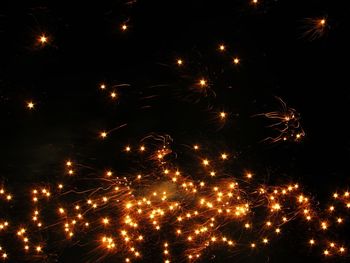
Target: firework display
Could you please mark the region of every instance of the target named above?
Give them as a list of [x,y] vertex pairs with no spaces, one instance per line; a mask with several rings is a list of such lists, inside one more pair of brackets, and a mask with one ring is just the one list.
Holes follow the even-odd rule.
[[[59,123],[67,122],[73,136],[72,143],[52,143],[38,154],[40,160],[55,159],[49,170],[53,173],[43,175],[40,168],[37,177],[14,179],[2,174],[0,184],[0,256],[2,260],[12,262],[69,262],[59,255],[75,250],[82,262],[207,262],[216,260],[216,253],[222,254],[225,262],[235,257],[258,255],[265,250],[277,250],[273,246],[281,240],[295,238],[301,250],[305,248],[319,260],[338,260],[342,262],[349,260],[349,239],[346,235],[350,209],[350,193],[346,186],[334,189],[329,186],[329,195],[318,200],[317,196],[300,177],[291,175],[269,178],[259,164],[251,164],[248,155],[270,147],[292,150],[303,146],[304,140],[314,135],[306,131],[302,109],[290,107],[288,96],[265,95],[272,103],[265,103],[260,91],[253,94],[241,92],[243,82],[252,77],[240,78],[240,73],[254,61],[238,44],[239,40],[219,41],[208,36],[208,42],[196,48],[187,47],[175,54],[160,48],[164,60],[157,62],[156,78],[131,73],[135,81],[115,81],[123,74],[106,73],[106,77],[95,78],[92,90],[77,89],[78,96],[67,89],[59,95],[80,100],[75,108],[63,103],[65,113],[72,111],[72,116],[58,116],[59,109],[49,110]],[[123,13],[113,25],[120,39],[132,42],[132,35],[137,33],[137,17],[132,13],[139,3],[134,1],[123,2]],[[327,36],[331,28],[328,16],[302,19],[302,40],[314,43]],[[26,125],[45,112],[45,95],[30,94],[20,101],[21,113],[28,118]],[[44,56],[52,50],[59,50],[60,42],[54,32],[37,31],[29,49]],[[272,3],[253,0],[243,6],[258,16],[267,13]],[[45,139],[53,141],[60,136],[60,125],[41,117],[55,131]],[[4,91],[2,97],[6,104],[14,93]],[[16,128],[18,138],[30,138],[20,134],[20,128]],[[109,17],[116,10],[104,12],[104,17]],[[56,100],[51,99],[54,105],[58,105]],[[46,152],[60,153],[51,155]]]

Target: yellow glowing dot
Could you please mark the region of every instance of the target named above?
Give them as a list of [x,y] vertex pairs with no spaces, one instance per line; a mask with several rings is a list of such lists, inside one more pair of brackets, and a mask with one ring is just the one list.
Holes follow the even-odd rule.
[[278,235],[281,231],[278,227],[275,231]]
[[256,244],[255,243],[251,243],[250,247],[251,245],[251,248],[255,248],[256,246]]
[[41,246],[37,246],[36,249],[37,252],[41,252],[42,248]]
[[101,84],[100,87],[100,89],[104,90],[105,88],[106,90],[106,85],[105,84]]
[[124,23],[121,27],[122,30],[125,31],[128,29],[128,26],[125,24]]
[[225,119],[227,115],[225,112],[220,112],[220,117],[221,119]]
[[145,151],[145,146],[141,146],[140,149],[141,152]]
[[128,145],[125,149],[125,151],[130,152],[131,150],[131,149]]
[[322,26],[324,26],[326,23],[326,19],[320,19],[319,21],[319,25]]
[[104,225],[105,223],[105,225],[109,223],[109,219],[108,218],[104,218],[102,221]]
[[73,170],[69,170],[68,173],[69,175],[73,175],[74,173],[74,171]]
[[8,201],[12,199],[12,196],[11,195],[7,195],[6,199],[8,200]]
[[48,39],[45,35],[43,35],[39,37],[39,40],[41,44],[43,44],[47,43]]
[[110,95],[112,99],[115,99],[117,97],[117,93],[115,92],[111,92]]
[[258,0],[252,0],[253,5],[254,4],[257,4],[258,2]]
[[194,145],[193,147],[196,151],[197,149],[198,151],[199,147],[198,145]]
[[224,153],[222,154],[221,155],[221,159],[226,160],[228,157],[229,156],[225,153]]
[[309,244],[312,245],[316,244],[315,243],[315,241],[316,240],[313,239],[309,240]]
[[179,66],[183,65],[183,60],[182,59],[178,59],[177,62],[178,67]]
[[27,103],[27,108],[29,109],[33,109],[35,105],[32,101],[31,101]]
[[345,248],[344,247],[340,247],[339,250],[341,253],[345,252]]
[[245,228],[248,228],[246,229],[250,228],[250,224],[248,223],[246,223],[245,226]]
[[329,255],[329,251],[328,250],[324,250],[323,254],[324,252],[324,255],[328,256],[326,255]]
[[7,254],[5,253],[3,253],[2,256],[3,258],[7,258]]
[[220,46],[219,44],[219,50],[221,51],[225,51],[226,48],[225,45],[221,44]]
[[207,86],[207,81],[205,79],[201,79],[199,82],[199,84],[202,88],[203,87]]
[[337,221],[338,223],[342,223],[343,221],[343,219],[342,218],[338,218]]
[[266,238],[264,238],[263,241],[263,243],[267,244],[268,243],[268,239]]
[[211,176],[215,176],[216,173],[213,171],[211,171],[210,174]]
[[202,164],[206,166],[209,165],[209,160],[205,159],[204,159],[202,163],[204,163]]
[[112,172],[112,171],[108,171],[107,170],[106,175],[110,177],[110,175],[111,177],[113,173]]
[[101,132],[100,135],[101,138],[106,138],[107,137],[107,133],[105,132]]
[[236,57],[236,58],[233,59],[233,63],[237,65],[238,64],[240,63],[240,59]]
[[252,174],[251,173],[247,173],[246,176],[249,180],[250,179],[252,178]]

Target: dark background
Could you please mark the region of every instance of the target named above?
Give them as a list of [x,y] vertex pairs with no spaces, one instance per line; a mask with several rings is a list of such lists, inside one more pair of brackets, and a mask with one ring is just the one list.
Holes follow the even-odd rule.
[[[142,1],[131,4],[121,1],[74,2],[54,1],[7,1],[0,12],[1,59],[0,96],[1,130],[0,181],[13,191],[38,182],[49,182],[62,176],[62,164],[68,157],[100,169],[113,166],[117,149],[129,143],[137,143],[142,137],[151,132],[170,134],[176,143],[204,142],[214,150],[235,148],[242,166],[254,170],[263,177],[268,177],[271,183],[278,182],[298,181],[320,202],[326,202],[333,191],[346,189],[349,183],[349,105],[350,97],[348,76],[349,38],[348,16],[349,10],[345,1],[274,1],[264,0],[256,8],[246,1]],[[281,96],[286,103],[300,112],[306,136],[301,143],[264,144],[259,142],[270,133],[261,119],[251,118],[254,114],[277,109],[278,105],[273,96]],[[256,254],[248,255],[228,255],[220,252],[214,258],[208,257],[207,261],[270,262],[318,262],[324,259],[299,244],[304,235],[291,227],[287,238]],[[207,76],[217,94],[217,98],[208,98],[198,103],[182,99],[186,96],[185,87],[197,81],[202,76]],[[304,18],[326,17],[330,28],[325,35],[313,41],[303,36]],[[219,131],[211,117],[212,112],[223,107],[230,111],[235,119]],[[131,86],[120,89],[121,99],[115,102],[97,88],[102,81],[109,86],[128,82]],[[239,56],[241,60],[239,67],[231,66],[228,58],[217,52],[217,45],[223,42],[228,46],[230,54]],[[98,137],[100,131],[118,126],[127,122],[127,128],[111,133],[108,140],[102,142]],[[79,249],[65,249],[59,261],[70,262],[73,256],[79,258]],[[37,46],[37,39],[43,32],[49,37],[50,43],[43,47]],[[174,63],[177,57],[183,57],[187,65],[179,71]],[[25,109],[28,100],[36,102],[34,110]],[[121,32],[120,25],[126,21],[129,26],[128,32]],[[151,95],[157,95],[151,99],[144,98]]]

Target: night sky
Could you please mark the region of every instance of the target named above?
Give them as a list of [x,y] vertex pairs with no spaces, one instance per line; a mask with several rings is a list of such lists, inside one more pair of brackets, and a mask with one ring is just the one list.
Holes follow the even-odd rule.
[[[32,206],[30,190],[37,185],[55,185],[61,181],[77,190],[79,185],[67,174],[65,164],[68,159],[79,164],[74,177],[97,176],[110,168],[128,178],[139,169],[148,170],[153,164],[145,157],[130,161],[123,150],[128,144],[135,148],[144,143],[147,148],[147,136],[170,136],[172,153],[169,162],[185,166],[192,180],[198,168],[189,155],[191,145],[198,144],[204,147],[207,155],[212,158],[223,151],[231,153],[233,161],[226,168],[226,175],[232,178],[247,170],[252,171],[258,182],[270,185],[298,182],[312,199],[315,209],[322,211],[331,204],[333,192],[349,190],[350,139],[349,112],[350,101],[348,63],[350,42],[348,17],[349,11],[346,1],[280,0],[232,1],[122,1],[6,1],[0,11],[1,62],[0,81],[0,110],[1,118],[0,187],[6,188],[14,197],[9,204],[4,197],[0,198],[0,221],[9,220],[14,234],[18,227],[30,221]],[[216,248],[203,253],[199,262],[348,262],[349,256],[332,255],[330,259],[324,257],[322,248],[313,250],[307,245],[311,229],[299,218],[283,227],[283,234],[265,247],[257,250]],[[77,241],[66,242],[65,237],[50,233],[62,228],[44,230],[40,237],[47,247],[45,256],[30,256],[23,251],[22,245],[13,235],[0,233],[0,246],[8,252],[8,261],[83,262],[125,262],[125,256],[103,256],[95,251],[96,235],[92,233]],[[268,137],[276,137],[277,131],[269,126],[275,121],[258,114],[282,110],[277,96],[300,115],[299,128],[289,127],[291,133],[306,132],[300,140],[264,141]],[[155,236],[141,250],[144,256],[136,262],[164,262],[164,258],[156,245],[161,239]],[[345,227],[332,229],[332,236],[350,249],[349,222],[344,222]],[[181,256],[183,244],[175,245],[172,262],[186,262],[186,257]],[[206,80],[206,93],[197,91],[201,78]],[[234,225],[224,231],[238,235]],[[227,115],[223,122],[218,116],[223,110]],[[55,212],[47,218],[55,222]],[[112,91],[118,93],[115,100],[110,95]],[[102,130],[108,133],[106,138],[101,138]],[[34,108],[28,108],[28,102],[34,102]],[[349,211],[342,216],[350,220]],[[233,63],[233,58],[239,58],[239,64]],[[182,59],[183,65],[177,65],[177,59]],[[42,36],[46,37],[46,43],[39,41]],[[225,51],[220,51],[220,45],[225,45]],[[317,25],[324,18],[325,25]],[[59,195],[54,202],[61,203]],[[100,88],[104,83],[106,90]]]

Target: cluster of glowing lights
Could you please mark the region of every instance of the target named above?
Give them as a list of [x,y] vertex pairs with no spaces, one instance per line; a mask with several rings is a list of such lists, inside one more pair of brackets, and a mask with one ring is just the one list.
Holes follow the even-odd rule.
[[[298,184],[273,186],[254,184],[255,174],[248,172],[240,176],[221,177],[222,169],[214,169],[219,164],[214,160],[226,161],[230,159],[228,153],[222,153],[213,158],[198,156],[206,178],[200,178],[179,172],[179,168],[174,169],[175,164],[168,164],[165,160],[169,152],[164,146],[151,152],[150,147],[143,145],[133,148],[129,145],[124,147],[124,152],[138,152],[156,156],[156,177],[146,180],[141,172],[128,179],[116,177],[114,172],[110,170],[105,171],[102,176],[107,184],[106,190],[100,191],[103,187],[98,186],[94,189],[83,189],[80,193],[90,192],[88,199],[84,195],[76,194],[74,202],[65,201],[62,195],[63,184],[57,184],[57,192],[49,187],[36,188],[31,191],[32,201],[35,207],[30,216],[36,230],[32,231],[33,236],[44,224],[44,219],[38,207],[41,201],[50,202],[53,195],[64,204],[53,209],[59,223],[48,224],[52,228],[57,225],[62,226],[64,236],[68,239],[73,239],[80,235],[89,234],[88,239],[94,241],[102,253],[122,254],[126,263],[143,258],[141,251],[144,240],[155,233],[162,233],[157,239],[161,239],[160,244],[165,263],[172,261],[171,242],[185,244],[184,256],[190,261],[194,261],[203,255],[205,250],[218,244],[234,248],[237,244],[255,249],[261,245],[269,245],[275,236],[283,234],[282,228],[287,222],[297,219],[306,220],[314,230],[313,237],[306,243],[313,247],[319,246],[324,256],[346,253],[346,247],[340,242],[329,242],[324,236],[330,228],[344,223],[344,217],[335,213],[337,206],[341,205],[350,208],[350,195],[347,190],[343,195],[334,192],[333,199],[338,202],[328,207],[325,213],[318,213],[307,196],[301,192]],[[301,127],[299,114],[281,100],[282,110],[261,114],[274,122],[270,127],[277,127],[279,135],[270,138],[273,142],[292,139],[298,141],[305,135]],[[32,249],[35,253],[43,253],[44,244],[30,242],[28,228],[20,227],[15,234],[23,244],[25,252]],[[225,225],[234,222],[251,234],[251,240],[242,242],[238,239],[223,234]],[[307,33],[314,39],[324,33],[328,24],[325,18],[308,20],[312,26]],[[103,91],[108,90],[109,97],[114,100],[118,98],[118,93],[102,82],[98,87]],[[254,211],[257,207],[267,213],[266,218],[262,222],[254,220]],[[73,161],[66,161],[65,173],[69,175],[75,175]],[[206,79],[201,77],[196,85],[204,89],[213,84]],[[36,39],[42,46],[53,41],[43,34]],[[0,198],[8,201],[12,201],[12,195],[0,188]],[[0,221],[0,232],[9,230],[9,221]],[[222,111],[217,116],[222,120],[227,119],[229,113]],[[9,254],[0,246],[1,257],[6,260]],[[227,52],[227,47],[221,43],[218,47],[219,52]],[[35,109],[35,103],[31,101],[25,105],[30,110]],[[130,27],[125,23],[119,26],[121,31],[127,31]],[[238,65],[241,61],[239,57],[233,57],[231,63]],[[108,135],[109,131],[101,131],[99,135],[104,140]],[[184,65],[184,60],[178,58],[175,63],[180,67]],[[167,227],[176,237],[161,231]],[[200,146],[196,144],[192,146],[195,152],[200,152]],[[146,193],[151,185],[155,190],[150,193]],[[252,4],[258,4],[258,0],[252,0]],[[173,262],[177,262],[174,254]],[[162,183],[168,187],[162,188]],[[159,237],[167,236],[164,240]],[[238,183],[239,179],[245,183]],[[170,183],[174,188],[168,186]]]
[[[161,180],[147,179],[139,173],[128,178],[125,183],[110,170],[105,171],[102,176],[109,186],[104,191],[98,191],[99,188],[76,192],[76,199],[69,202],[63,200],[61,196],[63,184],[57,184],[54,191],[53,186],[37,187],[31,191],[34,208],[31,215],[33,226],[42,229],[44,217],[38,208],[40,202],[49,202],[59,197],[56,213],[59,224],[46,222],[46,225],[58,226],[62,225],[64,236],[68,239],[79,239],[79,236],[94,240],[100,240],[95,246],[102,248],[101,252],[110,255],[123,255],[125,261],[141,259],[145,238],[158,232],[165,238],[161,243],[164,262],[176,261],[178,257],[171,254],[171,243],[182,242],[185,246],[185,257],[191,261],[201,257],[207,248],[222,245],[230,247],[243,246],[253,249],[272,243],[274,238],[283,234],[283,228],[289,221],[298,219],[310,223],[309,228],[314,229],[312,236],[307,242],[310,247],[319,247],[323,256],[340,255],[346,254],[346,248],[341,242],[331,241],[323,236],[334,226],[343,224],[345,217],[335,212],[341,209],[339,205],[350,209],[350,194],[347,190],[343,193],[336,192],[332,196],[333,203],[326,208],[324,213],[318,212],[314,207],[308,196],[301,192],[299,184],[292,184],[276,186],[263,185],[254,182],[255,177],[252,172],[245,172],[240,177],[243,182],[239,183],[239,176],[225,177],[213,170],[221,161],[229,161],[229,154],[222,152],[214,157],[201,159],[201,169],[211,177],[198,179],[181,172],[179,168],[174,168],[175,164],[165,163],[164,158],[170,153],[162,147],[149,152],[150,156],[163,153],[162,157],[155,160],[154,164],[163,170]],[[23,244],[24,251],[43,254],[44,244],[30,242],[29,234],[36,234],[32,229],[22,227],[17,230],[16,234]],[[221,233],[226,224],[233,222],[244,229],[250,238],[244,241]],[[253,218],[258,208],[266,211],[266,219],[262,221]],[[149,146],[142,144],[137,147],[125,146],[125,152],[130,152],[134,147],[140,154]],[[9,221],[0,221],[0,231],[8,231]],[[74,163],[68,159],[65,164],[67,171],[73,171]],[[202,155],[199,145],[193,145],[193,153]],[[86,199],[78,193],[92,191]],[[143,188],[147,185],[155,190],[148,193]],[[2,187],[0,194],[5,197],[9,194]],[[163,189],[162,184],[172,184],[175,188],[168,186]],[[109,230],[117,228],[118,235]],[[171,231],[161,232],[170,227]],[[214,177],[220,180],[209,179]]]

